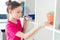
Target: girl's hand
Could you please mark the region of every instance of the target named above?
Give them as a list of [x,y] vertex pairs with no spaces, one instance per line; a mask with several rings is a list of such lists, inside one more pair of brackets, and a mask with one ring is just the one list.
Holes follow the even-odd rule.
[[44,22],[46,23],[46,26],[50,26],[52,25],[48,22]]
[[42,25],[38,27],[40,27],[45,28],[43,27],[49,26],[51,25],[47,22],[43,22],[45,23],[39,25]]
[[28,15],[24,15],[24,21],[27,22],[28,20]]
[[28,15],[26,14],[24,14],[23,19],[24,17],[24,22],[27,22],[27,19]]

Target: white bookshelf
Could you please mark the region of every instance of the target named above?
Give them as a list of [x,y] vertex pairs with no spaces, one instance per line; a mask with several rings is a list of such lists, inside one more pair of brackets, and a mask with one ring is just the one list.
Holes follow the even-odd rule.
[[[46,40],[49,40],[48,38],[51,38],[50,40],[60,40],[60,0],[49,0],[49,2],[47,2],[46,0],[44,1],[42,0],[42,1],[40,0],[39,2],[38,1],[36,1],[36,4],[40,4],[40,5],[36,5],[36,21],[38,23],[40,22],[42,23],[44,21],[44,18],[45,16],[44,15],[46,15],[44,13],[49,12],[50,10],[54,10],[55,13],[54,13],[54,25],[53,26],[45,27],[45,29],[47,29],[46,31],[49,30],[49,31],[52,31],[52,34],[51,33],[48,34],[53,35],[47,38],[47,39],[45,39],[46,37],[45,38],[43,37],[44,39],[41,38],[40,40],[44,40],[44,39]],[[49,6],[47,6],[49,4],[49,2],[51,2],[50,4],[50,7]],[[44,10],[44,9],[48,9],[48,10]],[[40,31],[43,31],[43,30],[40,30]],[[45,36],[43,33],[42,35],[44,35]],[[47,2],[47,4],[45,2]],[[45,8],[43,6],[45,6]],[[46,8],[46,6],[48,7]],[[48,8],[50,8],[49,10]],[[40,15],[38,13],[40,13]],[[48,35],[45,35],[48,36]],[[53,2],[53,3],[52,2]],[[45,4],[44,4],[45,3]],[[43,14],[44,14],[44,15]],[[46,18],[45,18],[46,19]],[[39,38],[40,38],[40,37]],[[52,37],[52,38],[51,38]]]
[[56,8],[55,12],[56,10],[55,18],[55,22],[54,33],[54,40],[60,40],[59,36],[60,38],[60,0],[56,0]]
[[[57,39],[57,40],[60,40],[60,38],[57,38],[57,37],[60,37],[60,31],[58,26],[60,22],[60,18],[59,17],[60,17],[60,5],[59,5],[60,3],[59,2],[60,2],[60,0],[37,0],[35,2],[36,5],[35,5],[36,20],[35,21],[39,24],[43,23],[45,21],[48,19],[46,18],[46,13],[48,13],[48,12],[53,10],[54,11],[54,25],[53,26],[50,26],[49,27],[47,26],[44,28],[43,29],[40,29],[40,31],[38,33],[40,33],[40,34],[38,34],[36,35],[38,38],[34,38],[39,40],[56,40]],[[43,35],[43,36],[40,36],[40,35]],[[39,4],[37,5],[37,4]],[[41,31],[43,31],[41,32]],[[50,34],[48,35],[48,34]],[[47,31],[48,30],[48,31]],[[41,33],[42,33],[42,34]],[[39,37],[38,36],[39,36]]]

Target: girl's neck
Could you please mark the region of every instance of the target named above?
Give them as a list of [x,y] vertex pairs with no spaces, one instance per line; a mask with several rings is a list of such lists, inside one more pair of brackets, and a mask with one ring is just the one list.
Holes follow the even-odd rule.
[[14,22],[12,23],[17,23],[17,20],[15,18],[9,17],[9,21]]

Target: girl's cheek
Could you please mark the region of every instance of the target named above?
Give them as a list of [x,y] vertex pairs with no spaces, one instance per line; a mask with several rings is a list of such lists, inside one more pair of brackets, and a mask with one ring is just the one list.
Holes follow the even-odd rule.
[[21,17],[23,15],[20,13],[19,12],[18,17]]
[[20,17],[17,13],[15,18],[17,19],[21,18]]
[[20,13],[20,18],[22,15],[22,13]]
[[16,14],[12,14],[12,17],[15,18],[16,18],[17,15]]

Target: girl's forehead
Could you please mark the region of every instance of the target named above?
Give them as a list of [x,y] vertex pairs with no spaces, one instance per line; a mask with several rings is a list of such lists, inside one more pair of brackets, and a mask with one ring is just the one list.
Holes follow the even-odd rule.
[[20,6],[14,9],[14,10],[18,11],[22,11],[22,7]]

